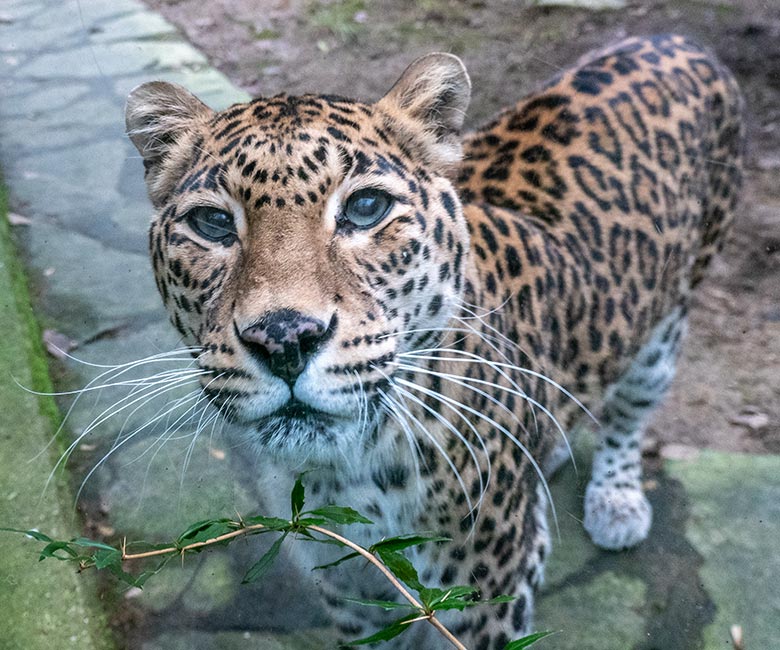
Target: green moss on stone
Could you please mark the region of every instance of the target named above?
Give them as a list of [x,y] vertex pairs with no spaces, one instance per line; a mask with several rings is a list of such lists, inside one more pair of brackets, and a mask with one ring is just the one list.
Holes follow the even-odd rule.
[[[535,629],[557,631],[555,635],[539,642],[539,648],[554,648],[558,650],[597,650],[633,648],[642,640],[644,634],[645,586],[641,580],[620,576],[610,572],[606,572],[595,577],[583,585],[570,586],[549,594],[538,603]],[[600,615],[594,615],[594,603],[598,603]]]
[[[60,416],[51,398],[36,396],[22,390],[12,378],[24,386],[46,391],[51,389],[38,326],[31,309],[24,275],[12,245],[7,218],[7,192],[0,186],[0,326],[4,339],[0,351],[0,521],[0,527],[28,528],[37,527],[58,536],[70,536],[77,532],[71,517],[66,516],[73,503],[62,481],[56,481],[44,492],[49,476],[52,455],[59,450],[46,449]],[[0,533],[0,638],[0,646],[5,649],[44,650],[74,648],[81,650],[101,650],[113,647],[102,610],[89,592],[95,585],[91,578],[80,577],[72,566],[50,560],[42,563],[36,561],[40,544],[11,533]]]
[[704,650],[718,650],[731,647],[729,629],[733,624],[743,627],[746,648],[773,648],[778,642],[778,622],[780,618],[780,556],[777,545],[780,538],[780,457],[706,451],[693,461],[674,461],[667,464],[668,473],[682,483],[689,498],[690,513],[685,534],[704,559],[700,574],[703,585],[716,607],[715,619],[704,631]]

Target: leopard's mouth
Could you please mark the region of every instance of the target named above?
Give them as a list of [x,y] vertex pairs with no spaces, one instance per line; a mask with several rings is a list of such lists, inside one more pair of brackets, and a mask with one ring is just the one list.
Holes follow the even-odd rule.
[[315,442],[322,444],[328,444],[335,440],[338,429],[337,422],[340,418],[315,408],[293,397],[284,405],[273,412],[253,422],[253,428],[261,443],[267,448],[274,449],[297,447]]
[[284,405],[263,419],[273,418],[274,417],[300,421],[307,421],[312,420],[332,422],[335,418],[333,415],[321,410],[315,408],[298,399],[293,397]]

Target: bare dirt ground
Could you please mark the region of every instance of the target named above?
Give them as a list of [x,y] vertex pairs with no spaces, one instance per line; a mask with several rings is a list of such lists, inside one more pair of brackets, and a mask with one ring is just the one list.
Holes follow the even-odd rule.
[[686,455],[701,447],[780,454],[780,3],[776,0],[658,0],[628,3],[624,9],[599,11],[557,6],[534,6],[515,0],[424,0],[417,3],[387,0],[148,0],[148,4],[168,18],[234,82],[254,94],[329,92],[366,99],[379,98],[412,59],[430,51],[449,51],[463,57],[473,79],[473,100],[468,123],[474,127],[503,106],[514,102],[544,79],[586,51],[627,35],[674,31],[686,33],[709,45],[737,75],[747,100],[749,149],[743,207],[723,254],[713,263],[709,279],[700,287],[692,313],[689,340],[672,393],[651,427],[648,454]]

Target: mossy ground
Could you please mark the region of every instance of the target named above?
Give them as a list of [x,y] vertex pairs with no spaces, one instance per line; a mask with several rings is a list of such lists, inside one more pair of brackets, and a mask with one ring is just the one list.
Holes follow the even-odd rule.
[[[60,417],[52,398],[36,396],[23,390],[17,383],[37,391],[52,391],[38,326],[31,308],[25,277],[14,248],[7,218],[7,192],[0,179],[0,330],[3,334],[3,343],[0,347],[0,505],[0,527],[30,528],[39,526],[64,537],[77,531],[65,481],[57,476],[46,489],[50,462],[35,462],[59,453],[59,444],[49,445]],[[73,567],[51,561],[36,563],[35,558],[40,545],[14,534],[0,531],[0,646],[5,650],[45,650],[71,648],[82,650],[108,649],[112,647],[104,617],[90,596],[92,584],[77,575]]]

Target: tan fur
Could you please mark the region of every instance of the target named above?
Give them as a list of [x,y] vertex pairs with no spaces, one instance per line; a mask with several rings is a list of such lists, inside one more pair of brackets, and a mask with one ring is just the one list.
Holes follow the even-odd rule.
[[[518,598],[513,604],[464,612],[456,631],[468,648],[498,649],[531,626],[532,603],[549,548],[546,484],[539,468],[588,409],[600,417],[593,475],[585,499],[585,526],[597,544],[611,549],[637,544],[646,536],[652,514],[641,487],[640,431],[671,380],[692,292],[733,219],[741,179],[742,101],[732,76],[705,50],[680,36],[632,38],[588,56],[463,140],[459,134],[470,91],[469,78],[457,57],[433,54],[412,64],[386,96],[373,105],[322,95],[264,97],[214,113],[177,86],[156,83],[135,89],[128,103],[128,128],[146,163],[148,188],[157,212],[149,233],[156,282],[175,325],[187,341],[202,348],[197,357],[208,397],[256,449],[263,476],[273,477],[274,489],[306,467],[318,500],[352,505],[376,521],[371,538],[431,529],[454,539],[450,545],[427,545],[416,558],[423,580],[436,584],[475,584],[486,598],[509,592]],[[383,614],[342,608],[337,597],[360,588],[364,597],[386,597],[377,583],[352,584],[333,572],[322,582],[335,623],[346,638],[368,633]],[[347,207],[366,190],[391,198],[388,212],[366,226]],[[204,235],[197,219],[216,218],[231,220],[228,235]],[[435,648],[438,640],[406,637],[397,648]]]

